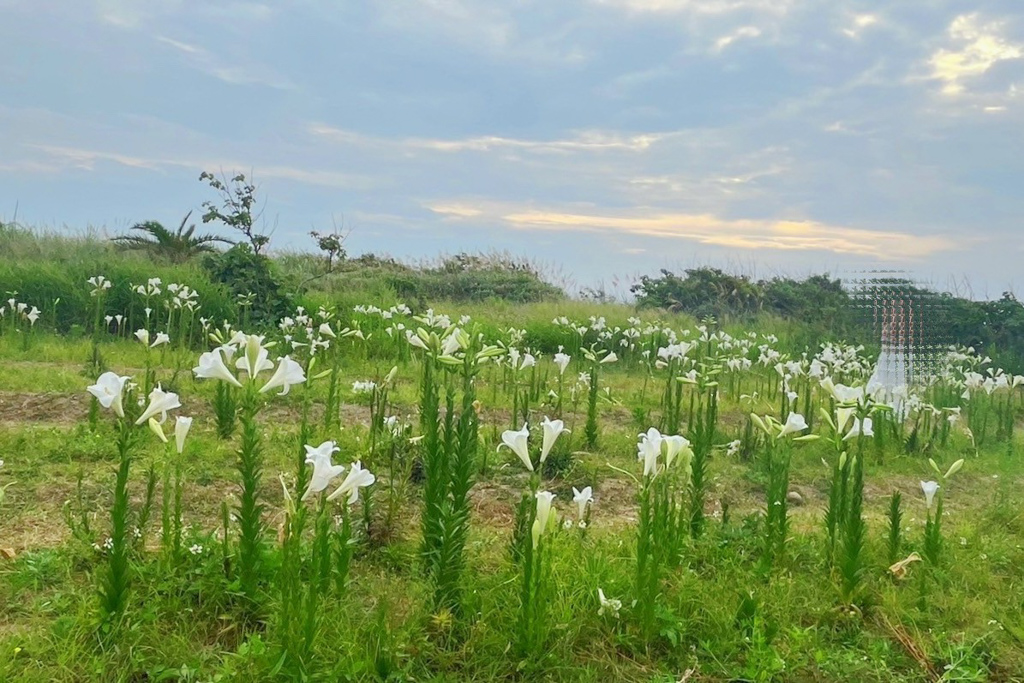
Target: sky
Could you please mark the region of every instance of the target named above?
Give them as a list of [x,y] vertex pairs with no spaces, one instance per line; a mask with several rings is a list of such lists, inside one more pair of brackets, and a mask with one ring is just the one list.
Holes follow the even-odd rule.
[[622,292],[638,275],[708,265],[760,277],[826,272],[845,277],[876,270],[901,270],[922,281],[984,299],[1024,286],[1024,224],[1024,4],[1017,0],[878,2],[833,0],[189,0],[0,0],[0,218],[42,228],[78,231],[93,227],[116,235],[138,221],[156,220],[173,227],[215,193],[198,180],[202,170],[253,177],[273,249],[314,249],[309,231],[346,231],[349,254],[376,252],[414,261],[446,253],[500,250],[530,258],[572,284]]

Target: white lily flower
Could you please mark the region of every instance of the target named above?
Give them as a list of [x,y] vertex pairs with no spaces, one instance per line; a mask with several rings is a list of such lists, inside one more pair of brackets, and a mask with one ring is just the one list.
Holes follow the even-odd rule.
[[523,355],[519,370],[527,369],[536,365],[536,359],[531,353],[527,353]]
[[543,440],[540,458],[540,462],[544,463],[558,437],[563,433],[568,433],[571,431],[564,427],[564,423],[561,419],[549,420],[546,415],[542,424],[543,430]]
[[192,425],[193,417],[177,416],[175,423],[175,439],[177,454],[183,453],[186,439]]
[[264,336],[255,335],[245,335],[245,346],[244,353],[236,362],[236,368],[245,371],[250,379],[255,378],[261,371],[273,369],[273,364],[269,359],[269,352],[263,345]]
[[162,423],[166,420],[166,413],[171,410],[181,407],[178,394],[171,392],[164,392],[159,384],[149,393],[149,405],[136,421],[135,424],[139,425],[158,414],[161,416],[159,421]]
[[429,347],[427,345],[419,335],[415,334],[410,330],[406,330],[406,337],[409,344],[415,347],[425,350],[429,350]]
[[870,437],[874,437],[873,428],[873,422],[870,417],[866,417],[861,420],[855,420],[852,427],[843,440],[845,441],[859,436]]
[[200,355],[197,367],[193,368],[193,372],[197,378],[210,378],[225,381],[237,387],[242,387],[242,385],[227,366],[222,353],[227,354],[227,349],[232,347],[220,347],[210,352],[206,352]]
[[621,601],[617,599],[607,599],[601,588],[598,588],[598,595],[600,603],[600,607],[598,611],[598,616],[603,616],[606,611],[610,613],[617,618],[622,607]]
[[656,472],[658,458],[661,454],[663,437],[656,428],[652,427],[645,433],[640,435],[640,439],[638,443],[638,460],[642,460],[644,464],[643,471],[643,476],[646,477],[652,475]]
[[779,438],[806,430],[808,426],[804,417],[796,412],[791,412],[788,416],[785,424],[779,435]]
[[96,397],[102,407],[112,409],[118,417],[124,417],[122,398],[125,385],[131,377],[125,376],[120,376],[113,372],[105,372],[98,377],[96,384],[87,387],[88,392]]
[[528,446],[529,429],[527,423],[523,427],[520,431],[512,430],[505,430],[501,436],[503,444],[498,445],[497,450],[504,446],[507,447],[517,455],[529,471],[533,472],[534,470],[529,453]]
[[926,499],[926,505],[930,510],[932,506],[934,497],[940,486],[936,481],[921,481],[920,484]]
[[535,493],[537,502],[536,514],[532,529],[533,547],[536,548],[540,538],[547,530],[551,514],[551,506],[556,494],[546,491],[543,491]]
[[329,495],[327,500],[332,501],[346,494],[350,497],[346,500],[346,505],[351,505],[357,501],[359,496],[359,489],[373,484],[376,480],[375,476],[367,470],[362,468],[360,461],[355,461],[352,465],[351,469],[343,482],[336,491]]
[[683,458],[688,462],[692,456],[691,444],[688,439],[680,435],[674,435],[672,436],[664,436],[663,439],[666,445],[666,468],[671,467],[676,457],[682,454],[687,456]]
[[318,329],[320,335],[326,336],[335,339],[336,335],[327,322],[323,322],[325,323],[321,323]]
[[563,375],[567,367],[571,360],[571,357],[564,353],[560,352],[553,355],[553,362],[558,366],[560,375]]
[[461,330],[457,328],[453,332],[446,337],[442,342],[441,356],[451,356],[461,349],[460,336]]
[[578,519],[583,521],[587,505],[593,503],[592,486],[585,486],[582,490],[578,490],[574,487],[572,488],[573,494],[573,502],[578,506]]
[[600,360],[600,364],[612,363],[618,360],[617,356],[613,351]]
[[844,430],[849,421],[854,415],[857,407],[849,405],[845,406],[841,405],[835,409],[837,417],[836,423],[837,429],[840,431]]
[[169,335],[163,332],[158,332],[155,339],[151,345],[151,349],[152,348],[159,346],[163,344],[168,344],[170,341]]
[[261,394],[281,386],[282,390],[278,395],[284,395],[288,394],[292,385],[304,383],[306,379],[302,366],[288,356],[284,356],[279,362],[277,369],[265,385],[260,390]]
[[150,339],[150,335],[148,330],[144,328],[139,328],[141,329],[136,330],[134,334],[139,341],[145,346],[149,346]]
[[309,445],[304,445],[306,452],[306,463],[313,465],[313,472],[307,488],[302,497],[303,502],[313,494],[319,493],[326,489],[332,479],[342,474],[346,470],[343,465],[335,465],[331,463],[332,454],[340,450],[334,441],[326,441],[316,448]]

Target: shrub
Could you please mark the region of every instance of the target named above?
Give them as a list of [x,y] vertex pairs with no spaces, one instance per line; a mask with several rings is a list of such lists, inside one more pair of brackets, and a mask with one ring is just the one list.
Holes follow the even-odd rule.
[[262,254],[257,254],[247,243],[239,243],[227,251],[209,256],[204,261],[204,266],[214,281],[223,284],[236,297],[250,294],[254,295],[251,305],[250,320],[257,324],[274,325],[283,316],[289,313],[292,307],[291,299],[285,292],[282,284],[273,271],[273,265],[270,259]]

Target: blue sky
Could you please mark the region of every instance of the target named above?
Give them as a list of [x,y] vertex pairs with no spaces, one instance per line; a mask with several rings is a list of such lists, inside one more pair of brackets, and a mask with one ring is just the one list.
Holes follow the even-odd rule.
[[155,219],[172,226],[212,195],[197,179],[202,170],[252,173],[259,186],[275,248],[312,248],[309,230],[344,226],[351,254],[372,250],[414,260],[446,251],[504,249],[556,265],[577,283],[621,288],[637,274],[708,264],[758,275],[905,269],[943,286],[968,281],[975,296],[993,296],[1024,283],[1018,275],[1024,255],[1024,7],[1016,0],[880,2],[825,0],[286,0],[272,2],[168,0],[0,0],[0,218],[50,228],[101,227],[113,235],[137,221]]

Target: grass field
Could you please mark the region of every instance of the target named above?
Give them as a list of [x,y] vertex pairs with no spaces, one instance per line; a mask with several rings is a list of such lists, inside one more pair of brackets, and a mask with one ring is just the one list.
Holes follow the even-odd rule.
[[[445,306],[452,320],[361,314],[352,318],[365,337],[342,335],[339,318],[326,336],[314,322],[265,331],[272,365],[288,350],[304,371],[287,395],[257,392],[273,371],[252,379],[228,363],[240,389],[194,374],[201,352],[214,348],[182,319],[171,320],[171,342],[148,350],[128,331],[64,336],[9,323],[0,342],[0,681],[497,680],[606,681],[1024,681],[1022,480],[1024,476],[1015,429],[1021,399],[1012,377],[996,388],[971,378],[983,360],[964,356],[960,371],[920,394],[937,409],[918,407],[902,422],[868,396],[844,402],[819,379],[863,387],[871,363],[832,364],[820,379],[806,374],[822,350],[789,348],[763,330],[701,331],[684,317],[628,322],[625,306],[553,304]],[[180,396],[181,409],[169,409],[168,445],[131,419],[143,410],[126,396],[123,421],[86,391],[105,369],[134,378],[141,403],[155,384]],[[300,498],[311,480],[303,446],[337,441],[334,463],[359,462],[376,477],[353,504]],[[653,470],[645,475],[636,437],[652,426],[689,439],[673,466],[658,439]],[[874,436],[844,439],[851,426],[827,424],[846,404],[858,416],[874,416]],[[552,352],[534,352],[535,366],[522,362],[542,332],[546,346],[561,338],[571,359],[561,381]],[[565,428],[541,466],[541,419],[560,414]],[[790,412],[807,417],[811,426],[782,437],[770,421],[763,432],[751,413],[785,423]],[[653,361],[669,343],[668,328],[697,343],[662,367]],[[521,427],[528,418],[530,470],[502,441]],[[829,550],[825,509],[835,509],[837,476],[844,485],[834,552]],[[530,531],[544,511],[532,502],[536,491],[553,492],[556,517]],[[177,414],[195,419],[179,455],[172,433]],[[594,491],[581,526],[572,488]],[[940,481],[939,507],[926,505],[921,481]],[[564,313],[589,330],[584,336],[550,320]],[[892,493],[900,492],[902,519],[891,529]],[[424,329],[421,349],[395,325]],[[308,347],[289,345],[328,341],[311,368]],[[261,344],[240,338],[236,360]],[[452,330],[480,326],[484,340]],[[256,523],[255,545],[245,546],[250,523]],[[781,352],[764,363],[762,345]],[[915,553],[920,561],[889,569]],[[713,393],[718,413],[705,413]],[[961,458],[962,470],[942,477]],[[233,390],[235,404],[218,403]]]

